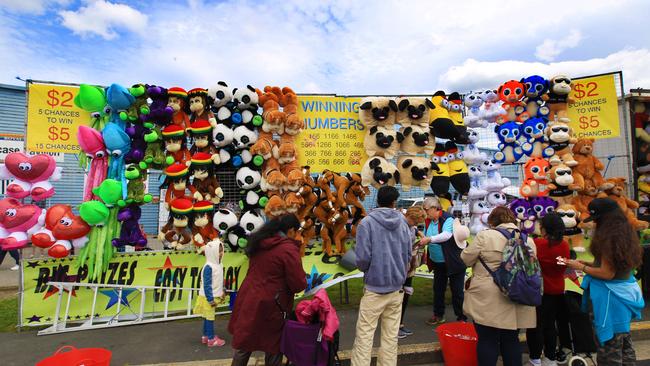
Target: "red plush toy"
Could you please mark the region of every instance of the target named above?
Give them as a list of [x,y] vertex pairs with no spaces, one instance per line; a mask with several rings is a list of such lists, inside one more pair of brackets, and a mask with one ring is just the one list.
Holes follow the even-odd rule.
[[69,255],[72,247],[79,248],[83,247],[88,241],[87,235],[90,231],[90,226],[83,220],[72,212],[72,208],[68,205],[58,204],[49,208],[46,213],[45,220],[45,227],[32,235],[32,245],[42,248],[48,249],[48,255],[55,258],[61,258]]
[[507,111],[504,122],[513,121],[517,121],[517,115],[525,109],[525,104],[522,100],[524,96],[524,86],[520,81],[511,80],[506,82],[499,87],[498,92],[500,100],[503,101],[502,107]]

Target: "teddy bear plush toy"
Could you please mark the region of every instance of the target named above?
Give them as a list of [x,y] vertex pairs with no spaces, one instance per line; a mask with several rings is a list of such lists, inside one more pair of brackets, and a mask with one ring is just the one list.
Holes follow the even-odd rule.
[[526,106],[526,111],[531,118],[539,118],[548,116],[549,110],[545,103],[545,99],[549,89],[549,81],[538,75],[534,75],[524,78],[520,81],[524,86],[525,92],[523,101]]
[[463,151],[463,158],[466,163],[471,165],[474,164],[479,164],[487,159],[487,155],[479,150],[478,145],[479,139],[479,135],[477,130],[468,127],[467,132],[469,144],[466,145]]
[[549,162],[543,158],[536,157],[528,159],[524,167],[524,180],[520,188],[520,193],[522,197],[532,197],[548,195],[550,182],[548,178],[549,172],[551,168]]
[[374,126],[381,126],[390,128],[396,123],[396,115],[398,111],[398,107],[396,102],[393,98],[379,97],[367,97],[360,100],[359,113],[360,122],[367,128],[370,128]]
[[573,157],[578,163],[573,169],[573,175],[579,191],[596,189],[602,191],[613,188],[613,184],[605,181],[601,173],[601,172],[605,167],[599,159],[593,155],[593,149],[594,139],[578,139],[573,147]]
[[432,175],[433,170],[438,170],[438,166],[428,158],[413,156],[400,156],[397,161],[397,166],[400,173],[400,183],[403,191],[409,191],[412,186],[419,187],[424,190],[428,189],[431,183]]
[[550,157],[549,161],[551,165],[556,165],[562,163],[570,167],[575,167],[578,163],[573,157],[570,145],[574,144],[578,141],[573,135],[573,131],[567,123],[561,122],[550,121],[547,126],[546,132],[550,146],[554,151],[554,155]]
[[584,252],[585,248],[582,246],[583,236],[582,230],[579,226],[580,222],[580,213],[574,205],[570,204],[563,204],[558,206],[558,207],[555,211],[563,220],[565,227],[564,237],[567,237],[569,244],[574,251],[579,252]]
[[173,113],[171,123],[181,128],[182,131],[185,131],[190,125],[190,121],[187,111],[187,100],[188,94],[186,90],[182,88],[178,87],[173,87],[168,90],[168,106],[173,109]]
[[400,182],[400,174],[396,167],[385,159],[381,157],[372,157],[367,160],[362,169],[361,175],[362,177],[362,184],[365,186],[371,185],[377,189],[384,185],[388,185],[393,186]]
[[483,173],[480,165],[470,165],[468,168],[468,173],[470,180],[470,189],[468,193],[468,198],[471,200],[482,200],[487,196],[488,192],[484,189],[482,184],[483,180]]
[[191,228],[192,234],[192,242],[199,252],[202,252],[201,248],[209,242],[218,238],[219,233],[215,228],[212,223],[214,212],[214,205],[208,201],[200,201],[195,203],[194,204],[192,209],[193,215],[193,224]]
[[569,203],[573,195],[573,192],[580,188],[575,183],[571,168],[564,164],[560,164],[555,166],[552,166],[549,172],[549,177],[552,182],[548,185],[549,191],[548,195],[561,203]]
[[396,122],[403,127],[414,126],[418,126],[427,128],[429,125],[429,110],[435,108],[435,107],[429,98],[413,97],[402,97],[395,99],[398,106],[396,118]]
[[281,136],[284,132],[284,126],[287,119],[287,115],[284,111],[280,110],[280,100],[282,96],[282,93],[279,87],[266,86],[263,92],[256,90],[259,98],[259,102],[263,109],[262,118],[263,118],[262,131],[271,134],[275,133]]
[[495,126],[495,132],[499,140],[498,149],[501,150],[494,153],[494,159],[499,163],[511,164],[517,162],[524,154],[520,144],[520,135],[521,131],[518,123],[512,121],[508,121],[499,125]]
[[526,120],[521,127],[521,137],[522,141],[521,146],[524,153],[525,154],[530,157],[537,157],[548,158],[554,155],[555,152],[553,148],[549,146],[548,139],[546,134],[547,122],[546,118],[539,118],[535,117]]
[[638,220],[633,210],[639,208],[639,203],[627,197],[625,193],[626,179],[622,177],[607,178],[607,182],[614,186],[613,187],[605,191],[598,194],[598,197],[607,197],[612,199],[616,202],[627,217],[629,222],[637,231],[647,229],[650,224],[646,221]]
[[178,198],[171,201],[169,218],[167,222],[161,229],[158,237],[163,243],[165,249],[183,249],[185,245],[191,243],[192,239],[192,234],[190,228],[192,225],[192,215],[193,205],[191,200],[183,198]]
[[286,120],[284,124],[284,133],[291,136],[297,136],[304,127],[304,120],[298,116],[298,97],[294,91],[291,88],[284,86],[281,91],[280,104],[286,114]]
[[521,82],[514,80],[510,80],[499,86],[498,90],[499,98],[503,102],[502,107],[506,110],[506,114],[504,122],[513,122],[517,120],[517,113],[520,113],[525,110],[525,105],[522,101],[525,92],[524,86]]
[[527,234],[532,234],[535,230],[535,223],[536,217],[532,209],[530,202],[526,199],[522,198],[519,198],[512,201],[509,206],[510,210],[513,212],[519,223],[519,227],[521,231]]
[[499,93],[495,90],[488,89],[478,94],[483,102],[483,106],[481,112],[482,118],[490,123],[504,123],[504,118],[502,117],[506,114],[506,110],[502,106],[501,107]]
[[567,123],[570,122],[568,116],[568,104],[576,102],[569,95],[572,89],[572,81],[567,75],[556,75],[549,80],[549,91],[546,97],[546,104],[549,109],[549,120],[554,121]]
[[185,130],[178,125],[172,124],[162,129],[162,135],[165,143],[166,157],[166,164],[179,163],[189,166],[191,159],[191,154],[186,145],[186,139]]
[[481,231],[487,229],[488,227],[487,219],[491,210],[486,202],[482,200],[475,200],[471,201],[470,208],[470,226],[469,226],[471,234],[476,234]]
[[147,246],[147,239],[142,230],[139,221],[141,217],[141,209],[139,204],[131,204],[119,210],[117,216],[117,220],[121,223],[120,234],[118,238],[112,239],[112,244],[114,247],[121,248],[127,245],[133,246],[137,248],[143,248]]
[[189,174],[193,176],[192,186],[197,190],[193,193],[193,198],[199,201],[208,201],[214,204],[220,203],[224,195],[224,193],[215,174],[215,167],[209,154],[200,152],[196,152],[192,157]]
[[393,159],[400,149],[400,145],[403,141],[403,137],[402,133],[398,133],[394,128],[390,128],[377,126],[373,126],[367,130],[364,139],[364,147],[366,152],[369,157],[378,156],[384,157],[387,159]]
[[650,116],[647,112],[646,108],[646,104],[640,101],[634,102],[634,120],[635,136],[640,139],[646,143],[650,143],[650,136],[649,132],[646,128],[650,125]]

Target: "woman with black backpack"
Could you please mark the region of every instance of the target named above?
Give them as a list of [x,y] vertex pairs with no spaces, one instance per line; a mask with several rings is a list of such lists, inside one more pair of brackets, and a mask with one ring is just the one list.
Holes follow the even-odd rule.
[[[461,257],[467,266],[472,266],[473,275],[470,282],[466,284],[465,299],[463,308],[464,312],[474,320],[478,337],[477,352],[479,366],[495,366],[500,353],[502,357],[504,366],[522,366],[522,354],[518,337],[519,329],[535,328],[536,324],[536,311],[534,306],[521,305],[510,300],[495,283],[488,269],[494,273],[503,261],[503,251],[510,240],[500,230],[505,230],[510,233],[519,234],[516,219],[511,211],[505,207],[496,207],[488,217],[488,223],[491,229],[482,231],[477,234],[472,244],[463,250]],[[531,253],[535,254],[535,246],[532,239],[527,238],[526,245]]]

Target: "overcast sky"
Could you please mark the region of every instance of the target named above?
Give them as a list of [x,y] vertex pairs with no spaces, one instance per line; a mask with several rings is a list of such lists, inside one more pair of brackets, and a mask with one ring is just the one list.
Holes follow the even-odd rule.
[[21,84],[15,77],[76,83],[109,84],[115,82],[126,85],[143,82],[167,86],[206,87],[221,79],[232,86],[290,85],[298,92],[350,94],[406,94],[429,93],[439,89],[463,92],[479,88],[494,87],[506,80],[534,74],[547,76],[560,72],[575,76],[623,70],[626,89],[641,87],[650,88],[650,32],[648,28],[650,1],[499,1],[304,1],[298,0],[234,2],[165,0],[147,1],[0,0],[0,83]]

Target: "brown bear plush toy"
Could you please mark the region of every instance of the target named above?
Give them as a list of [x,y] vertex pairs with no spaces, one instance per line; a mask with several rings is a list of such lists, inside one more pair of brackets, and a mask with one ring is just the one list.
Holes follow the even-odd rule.
[[574,179],[579,191],[596,189],[601,190],[611,189],[614,186],[610,183],[607,183],[600,172],[605,168],[602,162],[593,155],[593,149],[594,139],[579,139],[575,144],[573,148],[573,157],[579,164],[573,168],[573,173]]
[[608,178],[606,182],[613,184],[612,188],[599,194],[598,197],[608,197],[616,201],[627,217],[629,222],[637,231],[640,230],[647,229],[649,225],[647,221],[638,220],[633,210],[639,207],[639,203],[631,199],[626,196],[625,191],[626,179],[622,177],[615,177],[613,178]]

